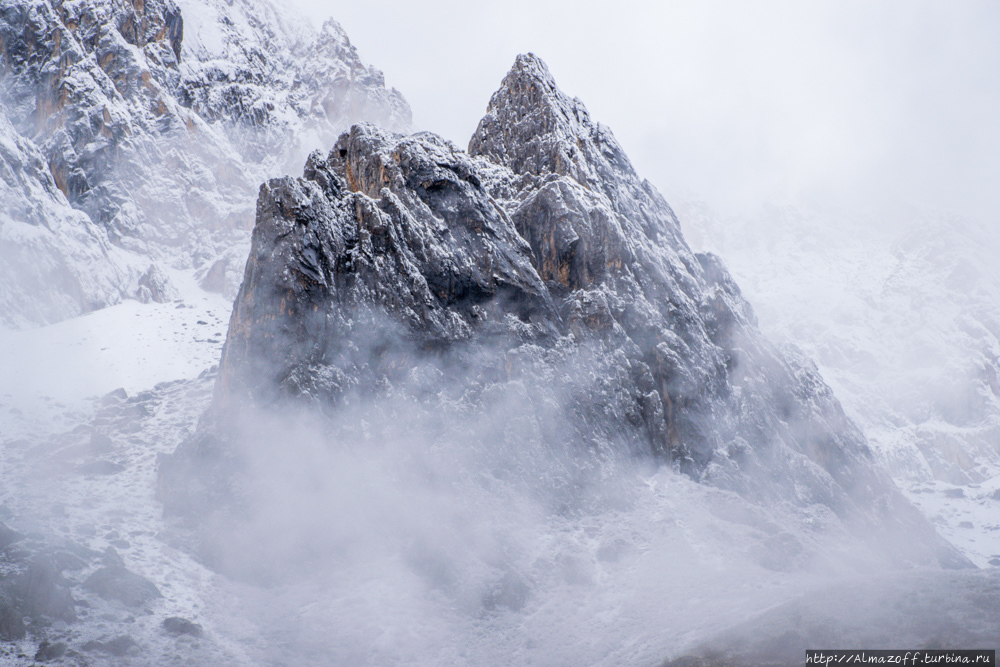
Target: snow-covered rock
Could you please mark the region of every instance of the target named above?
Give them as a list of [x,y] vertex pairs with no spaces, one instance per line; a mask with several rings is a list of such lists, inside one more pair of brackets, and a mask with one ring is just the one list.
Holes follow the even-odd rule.
[[[189,2],[178,5],[170,0],[129,3],[107,0],[66,2],[6,0],[0,4],[0,35],[5,115],[18,134],[36,144],[55,183],[71,206],[87,216],[97,235],[143,259],[143,273],[151,262],[178,269],[195,270],[227,258],[222,289],[234,294],[253,217],[253,199],[260,181],[300,162],[311,149],[329,145],[341,130],[359,120],[371,120],[402,131],[410,126],[409,108],[397,91],[386,88],[381,73],[363,63],[341,28],[330,21],[318,31],[262,0]],[[100,270],[66,256],[53,265],[70,280],[93,286],[86,296],[87,308],[101,307],[139,290],[136,274],[110,258]],[[8,323],[38,324],[74,315],[81,310],[49,307],[45,319],[32,311],[9,311]],[[29,291],[31,274],[19,272],[1,288],[13,295]],[[17,243],[17,254],[30,264],[38,254],[30,240]],[[101,274],[122,273],[121,285],[111,285]],[[38,255],[39,265],[54,260]]]
[[82,212],[72,208],[54,181],[43,153],[28,139],[17,133],[0,108],[0,202],[0,297],[0,327],[15,328],[50,323],[113,303],[128,295],[129,286],[135,283],[138,275],[128,257],[110,243],[106,231]]
[[[235,465],[250,434],[239,431],[256,409],[303,403],[331,413],[346,405],[352,429],[358,405],[414,394],[417,414],[447,412],[437,387],[473,413],[495,409],[483,395],[529,394],[507,418],[525,421],[528,433],[486,430],[468,438],[504,450],[533,446],[568,453],[566,485],[584,484],[573,475],[593,476],[594,457],[613,461],[659,456],[695,479],[757,499],[831,511],[862,540],[878,544],[894,562],[968,565],[900,495],[811,362],[791,350],[780,351],[759,334],[752,310],[717,256],[692,254],[671,209],[650,184],[639,178],[609,129],[592,122],[582,104],[561,92],[539,58],[520,56],[494,96],[467,153],[428,132],[405,137],[360,124],[341,136],[328,156],[311,155],[302,178],[272,179],[261,189],[251,251],[220,364],[214,408],[205,428],[161,467],[161,491],[169,509],[186,512],[207,502],[200,494],[240,486]],[[463,435],[439,435],[443,442]]]

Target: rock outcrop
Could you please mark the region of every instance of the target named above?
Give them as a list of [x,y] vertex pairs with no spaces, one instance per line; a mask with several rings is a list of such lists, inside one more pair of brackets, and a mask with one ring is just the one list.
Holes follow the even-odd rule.
[[[640,179],[608,128],[592,121],[582,103],[564,96],[539,58],[521,55],[488,106],[467,153],[429,133],[401,136],[362,123],[340,136],[329,155],[311,154],[302,177],[270,180],[260,190],[252,246],[223,351],[212,410],[200,433],[161,464],[161,495],[170,510],[191,507],[193,493],[220,484],[204,480],[239,458],[239,444],[228,429],[248,414],[277,406],[312,405],[331,415],[344,406],[404,393],[431,412],[450,399],[486,414],[491,395],[527,394],[516,419],[529,419],[538,446],[576,452],[580,461],[636,457],[668,462],[694,479],[737,491],[747,498],[829,508],[855,534],[877,542],[898,562],[967,564],[900,495],[874,462],[862,433],[851,423],[813,365],[793,350],[777,350],[759,333],[752,310],[717,256],[691,253],[672,210],[649,182]],[[483,437],[499,448],[526,431],[502,428]]]
[[[23,216],[20,206],[11,209],[11,226],[35,225],[33,230],[4,232],[2,251],[8,255],[61,276],[53,284],[53,303],[37,308],[22,305],[21,293],[33,293],[39,271],[19,271],[0,285],[0,302],[13,308],[5,311],[6,325],[22,326],[49,323],[131,297],[149,297],[138,282],[151,263],[205,273],[221,260],[232,269],[223,288],[234,294],[253,218],[253,198],[258,182],[301,162],[312,147],[330,144],[343,129],[360,120],[374,121],[396,130],[409,129],[410,110],[398,91],[386,88],[380,72],[364,64],[340,27],[330,21],[319,31],[298,22],[263,0],[193,2],[94,0],[84,2],[4,0],[0,2],[0,67],[3,113],[20,142],[32,145],[44,158],[43,190],[50,179],[70,207],[84,215],[55,216],[57,220],[72,218],[72,230],[57,231],[56,250],[41,249],[33,237],[44,233],[34,220],[43,201],[31,200],[36,213]],[[98,267],[59,249],[68,243],[90,257],[104,253]]]

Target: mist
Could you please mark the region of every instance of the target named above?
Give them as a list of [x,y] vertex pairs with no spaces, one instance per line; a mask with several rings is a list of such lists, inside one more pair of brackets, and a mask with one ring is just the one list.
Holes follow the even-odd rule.
[[[220,444],[196,438],[160,460],[160,482],[173,534],[213,569],[229,577],[220,608],[239,600],[242,619],[264,634],[250,661],[271,664],[502,664],[655,664],[771,607],[843,581],[882,577],[894,572],[891,538],[863,538],[823,504],[762,504],[715,485],[703,485],[632,450],[626,442],[594,434],[591,443],[579,438],[579,413],[607,378],[606,350],[555,355],[536,349],[534,358],[491,347],[460,370],[452,361],[419,351],[402,336],[392,341],[389,355],[418,360],[380,389],[363,385],[342,395],[335,408],[280,404],[265,410],[240,410]],[[495,356],[519,367],[516,380],[485,381]],[[872,623],[888,642],[894,622],[876,616]],[[764,490],[774,483],[763,471],[746,486]]]
[[[66,143],[26,112],[42,88],[4,78],[0,186],[10,204],[0,218],[0,556],[0,662],[74,664],[799,665],[803,648],[988,648],[1000,645],[1000,293],[998,200],[1000,9],[989,3],[736,2],[508,3],[293,2],[303,16],[253,0],[185,2],[185,50],[176,63],[129,45],[118,50],[153,73],[149,91],[67,103],[66,124],[99,127],[73,109],[113,109],[136,137],[80,199],[66,188],[51,156]],[[614,169],[524,174],[487,152],[480,120],[518,53],[543,57],[559,85],[551,91],[579,140],[571,160],[606,160]],[[590,173],[625,175],[620,182],[585,182]]]
[[1000,132],[995,113],[1000,96],[996,81],[1000,51],[995,39],[1000,13],[990,2],[971,2],[949,7],[938,3],[790,2],[623,2],[612,10],[600,3],[520,2],[474,6],[444,0],[416,6],[406,2],[316,3],[300,0],[296,4],[316,19],[337,18],[363,53],[378,53],[389,84],[398,87],[413,104],[415,124],[464,145],[498,80],[516,53],[532,51],[546,59],[562,86],[585,101],[595,117],[612,128],[640,172],[670,200],[704,200],[726,213],[770,203],[806,203],[887,214],[930,208],[990,219],[998,204],[994,188]]

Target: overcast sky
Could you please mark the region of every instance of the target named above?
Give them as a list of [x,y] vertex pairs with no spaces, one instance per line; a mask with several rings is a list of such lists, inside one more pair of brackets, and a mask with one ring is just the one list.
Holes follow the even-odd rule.
[[547,62],[562,90],[583,100],[594,118],[611,127],[640,171],[669,198],[694,194],[722,207],[773,201],[829,199],[861,206],[899,202],[988,215],[1000,208],[1000,2],[895,1],[681,2],[621,0],[611,3],[553,0],[513,0],[501,3],[439,0],[295,0],[313,18],[334,17],[342,24],[366,61],[385,71],[387,83],[400,89],[412,106],[416,127],[431,130],[465,146],[490,97],[518,52],[533,51]]

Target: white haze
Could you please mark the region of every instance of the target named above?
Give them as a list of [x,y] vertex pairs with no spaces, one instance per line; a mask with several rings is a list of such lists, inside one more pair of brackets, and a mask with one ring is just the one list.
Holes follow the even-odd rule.
[[[24,527],[78,540],[103,551],[113,530],[130,537],[126,565],[154,581],[167,596],[154,615],[131,620],[154,665],[162,654],[177,664],[656,664],[761,611],[842,578],[882,572],[882,562],[855,542],[824,507],[757,506],[734,494],[700,485],[666,468],[655,469],[600,451],[589,457],[546,448],[543,423],[545,388],[515,382],[471,403],[444,396],[438,413],[398,395],[377,406],[363,401],[322,427],[306,419],[249,424],[245,437],[249,507],[190,540],[155,504],[156,454],[168,454],[192,431],[210,398],[210,380],[190,380],[215,362],[229,303],[207,298],[191,280],[175,276],[186,308],[130,302],[33,332],[3,333],[4,467],[15,483],[3,498]],[[612,129],[637,167],[675,205],[691,244],[720,251],[772,334],[799,344],[815,357],[854,417],[881,426],[876,445],[890,438],[885,417],[932,400],[900,391],[915,375],[930,386],[948,373],[948,365],[920,364],[931,347],[964,371],[985,335],[954,344],[951,320],[935,328],[929,344],[910,320],[906,289],[893,297],[887,337],[846,310],[883,307],[864,290],[838,289],[860,266],[880,288],[897,237],[880,237],[877,257],[861,233],[834,247],[846,216],[854,227],[905,228],[926,208],[957,212],[991,224],[1000,205],[1000,114],[1000,9],[990,3],[885,2],[617,2],[325,2],[296,1],[312,18],[336,17],[358,48],[412,104],[415,124],[464,146],[517,52],[533,51],[546,60],[562,89],[582,99],[594,117]],[[104,425],[125,472],[112,478],[80,475],[87,434],[69,430],[93,415],[79,397],[124,385],[133,397],[160,381],[181,379],[193,384],[158,386],[142,404],[151,416]],[[901,339],[901,368],[861,388],[853,354],[885,352]],[[167,643],[155,623],[175,613],[205,626],[204,646]],[[123,621],[130,612],[100,607],[75,630],[82,639],[104,637],[103,621]],[[784,216],[779,226],[763,204],[775,201],[822,208],[823,216]],[[421,368],[411,382],[446,395],[451,382],[436,368]],[[983,270],[985,289],[964,311],[982,319],[1000,278]],[[978,546],[962,543],[980,566],[995,552],[977,517]],[[194,551],[234,577],[219,576],[188,556]],[[982,479],[970,503],[1000,483]],[[52,397],[19,403],[29,388]],[[909,474],[921,465],[907,459],[899,467]],[[132,364],[105,362],[106,350]],[[878,413],[873,394],[893,407]],[[935,304],[951,298],[929,289]],[[785,553],[789,539],[803,550]]]
[[867,1],[664,2],[631,0],[613,3],[549,0],[476,3],[442,0],[414,3],[403,0],[374,0],[367,2],[296,0],[295,4],[317,19],[337,18],[356,45],[385,71],[388,84],[398,87],[413,106],[415,126],[437,132],[464,147],[496,86],[519,52],[533,51],[546,60],[561,87],[584,100],[594,118],[611,127],[640,172],[671,200],[695,196],[731,211],[770,201],[829,201],[854,208],[918,206],[983,215],[997,210],[1000,193],[994,185],[1000,178],[1000,84],[1000,7],[991,2]]
[[564,352],[520,349],[521,378],[504,382],[467,381],[454,369],[426,359],[373,399],[369,386],[347,396],[330,418],[299,409],[238,417],[234,441],[241,471],[235,507],[199,506],[200,531],[193,547],[210,565],[248,587],[234,592],[244,607],[240,617],[260,632],[260,647],[252,659],[269,664],[650,665],[780,603],[841,580],[887,571],[879,551],[848,532],[828,507],[778,502],[763,508],[731,492],[698,484],[668,468],[630,457],[625,443],[572,440],[573,394],[600,392],[604,375],[585,349]]

